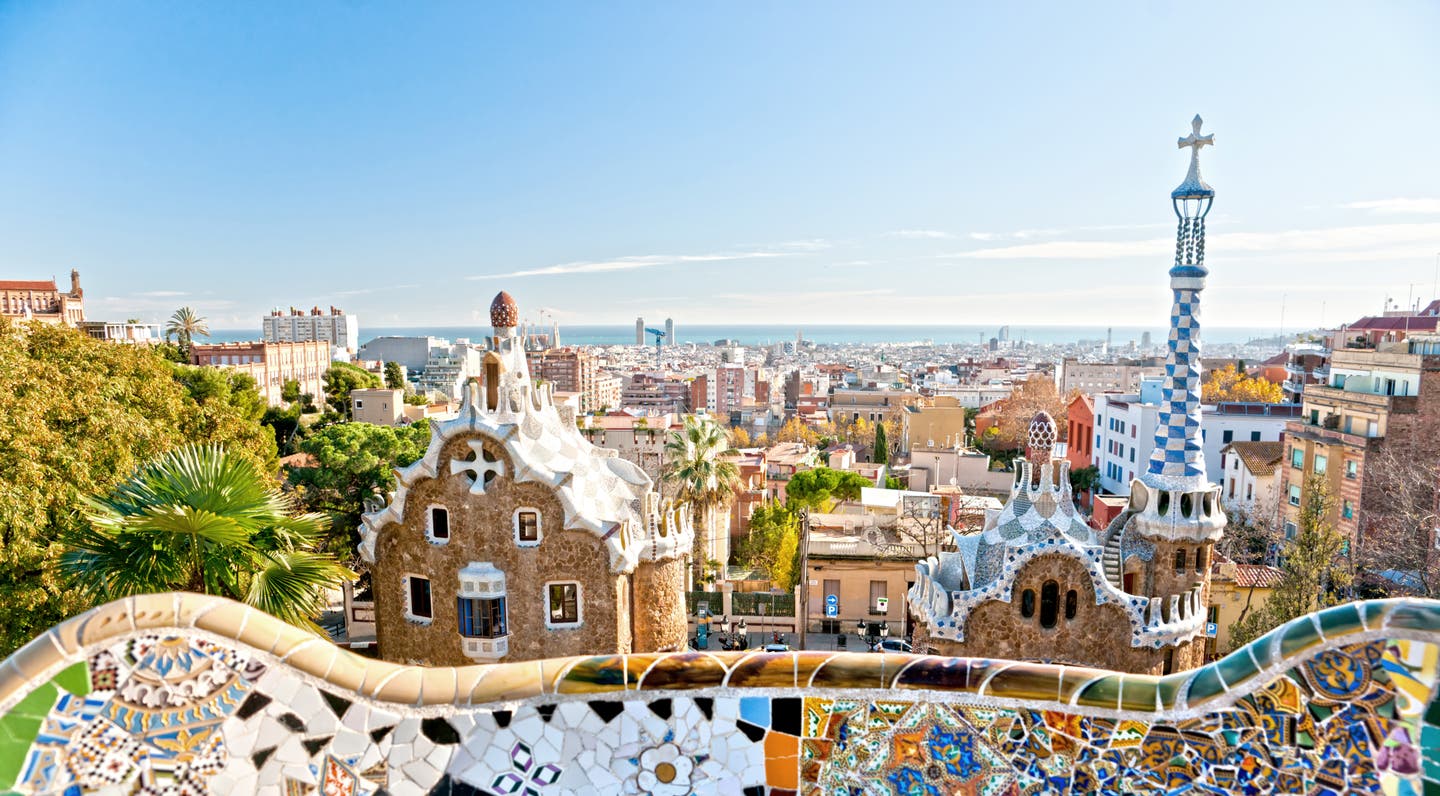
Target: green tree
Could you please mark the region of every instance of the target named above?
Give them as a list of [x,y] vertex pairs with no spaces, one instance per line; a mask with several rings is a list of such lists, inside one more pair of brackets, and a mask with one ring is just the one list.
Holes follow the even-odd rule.
[[1350,583],[1350,570],[1343,558],[1348,541],[1329,520],[1333,502],[1323,477],[1311,474],[1306,480],[1296,536],[1282,547],[1280,568],[1284,575],[1263,605],[1232,626],[1231,635],[1236,645],[1243,645],[1287,621],[1339,602]]
[[714,527],[720,523],[721,509],[728,506],[739,486],[738,470],[734,462],[724,457],[731,450],[724,430],[712,420],[688,415],[681,429],[672,432],[664,448],[665,464],[661,478],[675,486],[677,498],[691,507],[695,517],[695,548],[692,560],[698,567],[706,558],[710,534],[729,530]]
[[208,337],[210,333],[206,319],[198,315],[193,308],[186,306],[176,310],[167,322],[164,332],[166,341],[175,339],[178,344],[183,361],[188,361],[194,336]]
[[341,362],[333,362],[323,377],[326,400],[331,409],[347,420],[354,418],[349,394],[355,389],[366,389],[379,388],[382,384],[378,377],[357,366]]
[[402,367],[399,362],[393,361],[385,362],[384,369],[384,379],[385,387],[392,389],[405,389],[405,379]]
[[751,516],[749,530],[737,546],[736,559],[741,565],[764,571],[777,587],[788,590],[793,588],[796,578],[796,562],[800,529],[797,513],[786,506],[778,503],[770,503],[756,508]]
[[0,606],[0,657],[66,618],[92,606],[87,596],[65,586],[55,571],[59,534],[82,522],[83,495],[107,492],[142,464],[188,441],[224,444],[249,456],[264,473],[274,464],[274,442],[266,428],[242,422],[237,409],[227,403],[201,407],[157,346],[123,346],[96,340],[72,329],[36,323],[18,325],[0,318]]
[[871,480],[855,472],[821,467],[795,473],[787,483],[785,492],[787,503],[794,511],[803,508],[825,511],[833,500],[859,500],[863,488],[876,486]]
[[1077,495],[1080,493],[1088,491],[1092,492],[1099,488],[1100,478],[1098,467],[1094,465],[1084,467],[1070,470],[1069,476],[1072,492]]
[[223,442],[231,454],[245,456],[269,473],[278,467],[277,446],[273,432],[260,424],[267,408],[253,377],[235,369],[173,365],[174,380],[184,386],[195,407],[185,418],[181,427],[189,440],[203,442]]
[[298,380],[293,379],[289,379],[284,381],[282,385],[281,396],[282,400],[288,404],[298,403],[301,399],[301,386]]
[[190,445],[168,453],[143,466],[109,495],[88,498],[84,511],[87,524],[71,528],[61,536],[60,570],[66,582],[97,603],[138,594],[182,590],[220,595],[245,602],[293,624],[321,632],[312,619],[325,607],[325,592],[356,576],[332,558],[310,550],[324,525],[322,517],[312,514],[292,515],[290,500],[245,457],[230,455],[221,447]]
[[874,463],[881,464],[887,464],[889,460],[889,450],[885,424],[878,422],[875,426],[873,452],[872,459]]
[[356,563],[354,558],[363,503],[368,498],[385,494],[395,489],[394,469],[412,463],[424,455],[430,436],[429,422],[424,420],[408,426],[391,427],[362,423],[341,423],[318,429],[298,443],[298,450],[315,457],[316,466],[289,469],[288,476],[304,509],[329,517],[330,525],[325,537],[325,549],[345,561]]

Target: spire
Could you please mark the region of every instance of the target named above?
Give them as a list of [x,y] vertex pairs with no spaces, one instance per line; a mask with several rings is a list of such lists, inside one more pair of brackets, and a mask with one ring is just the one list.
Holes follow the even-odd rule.
[[1197,115],[1192,122],[1192,133],[1178,142],[1179,148],[1191,147],[1191,163],[1185,180],[1172,194],[1172,204],[1178,219],[1175,263],[1169,272],[1174,299],[1171,312],[1166,373],[1153,453],[1142,481],[1156,489],[1199,490],[1208,484],[1201,438],[1200,297],[1208,271],[1204,266],[1204,220],[1213,202],[1214,192],[1199,176],[1198,155],[1201,148],[1213,144],[1213,135],[1200,135],[1202,119]]

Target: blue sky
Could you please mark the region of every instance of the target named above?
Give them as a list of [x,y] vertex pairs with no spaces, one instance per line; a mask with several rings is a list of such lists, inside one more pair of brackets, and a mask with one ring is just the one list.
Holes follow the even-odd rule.
[[1287,327],[1334,323],[1380,309],[1385,297],[1431,296],[1440,246],[1440,47],[1440,5],[1429,3],[708,4],[267,2],[0,2],[0,278],[43,278],[80,268],[92,317],[161,319],[181,303],[197,307],[217,327],[252,327],[272,305],[336,304],[360,315],[362,327],[477,322],[497,289],[508,289],[532,317],[543,307],[563,322],[630,322],[638,314],[692,323],[740,322],[1163,325],[1169,306],[1165,280],[1175,234],[1167,193],[1182,179],[1188,159],[1174,144],[1198,111],[1218,144],[1202,154],[1202,172],[1219,193],[1210,226],[1208,324],[1278,326],[1283,295]]

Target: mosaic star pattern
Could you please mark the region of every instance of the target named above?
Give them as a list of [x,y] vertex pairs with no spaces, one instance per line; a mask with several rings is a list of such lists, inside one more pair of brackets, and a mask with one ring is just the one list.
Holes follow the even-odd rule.
[[1229,794],[1440,794],[1440,602],[1387,601],[1344,605],[1288,624],[1214,665],[1162,678],[993,660],[859,653],[689,653],[591,657],[451,669],[421,669],[362,659],[241,605],[197,595],[155,595],[103,606],[52,631],[5,662],[0,672],[0,792],[187,794],[515,794],[610,793],[701,794]]

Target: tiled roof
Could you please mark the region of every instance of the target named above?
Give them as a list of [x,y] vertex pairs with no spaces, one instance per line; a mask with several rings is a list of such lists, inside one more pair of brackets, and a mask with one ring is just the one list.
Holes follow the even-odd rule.
[[57,291],[56,281],[52,280],[0,280],[0,290],[22,290],[45,291]]
[[1229,448],[1236,453],[1249,471],[1256,476],[1263,476],[1271,474],[1279,464],[1284,454],[1285,443],[1281,441],[1238,441],[1230,444]]
[[1237,564],[1235,571],[1235,582],[1237,587],[1244,588],[1256,587],[1261,588],[1272,588],[1278,585],[1283,577],[1283,571],[1278,568],[1272,566],[1256,564]]
[[1430,316],[1371,316],[1362,318],[1348,326],[1347,331],[1364,330],[1404,330],[1412,332],[1429,331],[1435,330],[1440,317]]

